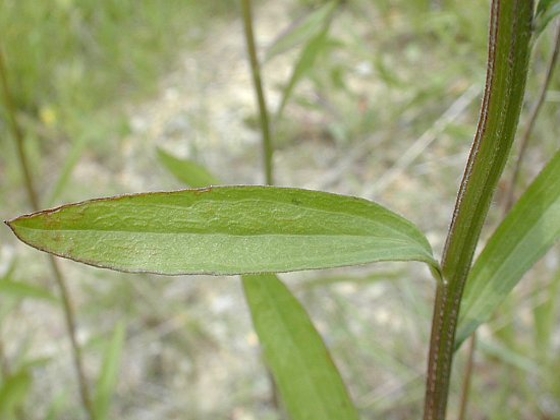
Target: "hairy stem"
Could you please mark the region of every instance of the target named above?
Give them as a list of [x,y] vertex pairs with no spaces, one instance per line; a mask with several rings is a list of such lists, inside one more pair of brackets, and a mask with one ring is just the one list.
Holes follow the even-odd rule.
[[[50,253],[48,257],[52,273],[60,292],[67,332],[70,339],[73,361],[78,381],[80,394],[83,406],[90,420],[95,418],[88,385],[85,375],[81,350],[77,340],[76,331],[76,323],[74,310],[71,303],[71,297],[64,277],[61,271],[57,260]],[[7,78],[7,71],[4,62],[4,56],[0,45],[0,81],[2,90],[2,94],[6,107],[6,111],[9,122],[9,126],[16,144],[19,162],[24,179],[25,189],[31,206],[34,211],[40,210],[38,194],[36,190],[25,150],[23,130],[17,120],[17,109],[11,93]]]
[[463,290],[468,276],[478,239],[490,205],[493,194],[506,162],[514,138],[523,98],[528,65],[533,7],[533,0],[492,0],[486,85],[477,129],[459,191],[442,259],[443,280],[437,287],[432,326],[428,367],[424,415],[424,420],[444,420],[446,412],[457,322]]

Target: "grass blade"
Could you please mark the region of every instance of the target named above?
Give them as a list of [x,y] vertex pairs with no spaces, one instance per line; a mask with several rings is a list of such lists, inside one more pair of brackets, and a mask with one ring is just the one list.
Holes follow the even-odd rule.
[[247,299],[250,304],[253,321],[264,351],[268,365],[273,373],[286,406],[292,420],[315,420],[334,419],[341,420],[358,420],[358,415],[337,369],[333,362],[327,349],[304,309],[280,280],[274,275],[261,275],[257,276],[243,276],[243,282]]
[[0,386],[0,418],[8,420],[11,419],[15,419],[15,411],[21,406],[25,400],[32,384],[32,377],[30,372],[26,369],[18,372],[6,378]]
[[287,31],[277,40],[273,44],[266,53],[265,62],[315,37],[322,31],[326,23],[330,20],[333,13],[336,10],[338,3],[337,1],[331,1],[318,8],[308,15],[300,22],[292,28]]
[[118,378],[121,355],[124,344],[126,330],[124,325],[121,321],[115,329],[111,339],[107,346],[100,374],[97,383],[96,391],[93,402],[93,407],[96,420],[104,420],[108,418],[111,400],[113,397]]
[[554,157],[527,190],[516,205],[500,225],[490,239],[474,265],[466,285],[460,313],[456,344],[456,348],[481,324],[487,321],[496,308],[506,297],[529,269],[560,239],[560,167],[560,151]]
[[320,32],[307,43],[301,53],[295,65],[287,85],[282,90],[282,97],[281,102],[275,116],[276,120],[280,120],[284,110],[295,88],[302,79],[314,69],[317,58],[331,46],[328,35],[329,25],[326,23],[324,29]]
[[56,304],[60,303],[58,298],[47,290],[39,286],[27,284],[23,282],[10,280],[0,281],[0,295],[10,295],[19,299],[29,298],[41,300]]
[[212,185],[220,184],[220,182],[203,166],[191,160],[184,159],[180,159],[170,154],[159,147],[157,151],[159,160],[172,175],[178,180],[191,187],[196,188],[206,187]]
[[535,18],[535,37],[539,36],[544,30],[548,24],[560,14],[560,0],[540,0],[538,4],[536,13]]

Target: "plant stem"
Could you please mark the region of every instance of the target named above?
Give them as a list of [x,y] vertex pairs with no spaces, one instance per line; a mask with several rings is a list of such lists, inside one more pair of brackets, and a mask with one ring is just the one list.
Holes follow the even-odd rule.
[[[261,70],[257,54],[253,26],[252,7],[251,0],[241,0],[244,30],[253,81],[253,89],[256,95],[259,111],[259,117],[260,127],[262,135],[261,142],[263,150],[263,157],[265,181],[267,185],[274,185],[273,168],[273,147],[271,135],[269,114],[264,94],[264,90],[262,85]],[[271,405],[275,408],[281,419],[286,419],[286,414],[282,406],[278,389],[272,373],[267,366],[267,371],[272,393],[271,400]],[[247,292],[245,280],[242,283],[247,303],[251,305]]]
[[13,100],[9,87],[7,77],[7,68],[4,62],[4,55],[0,44],[0,81],[2,88],[3,97],[5,104],[7,117],[9,121],[9,127],[16,142],[16,146],[18,155],[18,160],[24,179],[25,187],[32,210],[39,210],[39,205],[38,196],[34,186],[30,169],[26,157],[24,146],[24,137],[20,126],[17,121],[17,117],[16,106]]
[[[81,349],[78,343],[76,333],[76,323],[74,310],[71,303],[71,298],[66,283],[56,259],[49,253],[48,258],[54,278],[60,291],[67,332],[70,339],[74,367],[76,372],[83,406],[90,420],[95,418],[88,385],[84,371]],[[10,89],[7,78],[7,74],[3,52],[0,45],[0,80],[3,95],[6,107],[6,111],[9,121],[9,127],[15,140],[18,154],[18,160],[24,177],[25,187],[29,201],[33,210],[36,211],[40,210],[38,195],[33,180],[25,151],[23,131],[16,118],[17,113],[15,104]]]
[[252,76],[254,89],[257,99],[259,111],[259,119],[261,128],[265,177],[265,183],[269,185],[273,185],[273,149],[269,119],[269,115],[263,89],[261,77],[261,71],[257,55],[254,37],[252,15],[251,0],[241,0],[244,29]]
[[445,420],[457,322],[462,295],[483,224],[486,218],[493,194],[506,162],[514,138],[523,98],[528,65],[533,7],[533,0],[492,0],[491,11],[487,73],[485,91],[477,129],[459,191],[442,259],[443,282],[438,283],[434,307],[428,367],[424,415],[424,420]]

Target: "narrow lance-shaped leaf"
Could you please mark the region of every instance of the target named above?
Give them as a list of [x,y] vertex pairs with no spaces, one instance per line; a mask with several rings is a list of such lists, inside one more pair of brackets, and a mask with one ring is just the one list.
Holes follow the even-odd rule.
[[114,395],[116,386],[118,381],[120,362],[125,339],[126,330],[124,322],[119,322],[116,327],[105,351],[103,362],[99,377],[96,386],[96,390],[93,403],[96,420],[104,420],[109,418],[109,414],[111,401]]
[[322,31],[325,25],[331,18],[338,4],[338,1],[330,1],[315,10],[298,23],[294,25],[277,40],[273,44],[266,52],[265,61],[268,61],[274,57],[285,52],[298,45],[308,41]]
[[496,308],[507,296],[524,275],[560,238],[560,151],[554,157],[527,190],[492,236],[476,261],[468,278],[461,307],[456,343],[456,349],[481,324],[487,321]]
[[12,375],[5,377],[0,385],[0,418],[5,419],[15,418],[16,409],[23,404],[30,390],[32,383],[32,377],[31,372],[26,369],[23,369]]
[[349,420],[358,420],[358,415],[337,369],[327,349],[304,309],[282,282],[273,275],[254,276],[248,275],[243,277],[245,292],[250,305],[254,325],[262,345],[266,361],[273,374],[292,420],[322,420],[326,419]]
[[323,30],[320,32],[307,43],[301,52],[299,57],[294,66],[292,73],[288,82],[282,90],[282,98],[275,117],[278,121],[282,116],[284,110],[296,87],[299,83],[308,73],[314,69],[317,58],[331,46],[328,35],[329,26],[327,21]]
[[560,15],[560,0],[540,0],[538,4],[536,13],[535,18],[535,36],[539,36],[544,30],[550,22]]
[[58,303],[59,301],[57,297],[44,288],[19,281],[8,280],[0,281],[0,295],[10,295],[21,299],[30,298],[46,301],[50,303]]
[[147,272],[170,275],[187,274],[245,274],[326,268],[383,261],[420,261],[430,264],[433,269],[438,269],[427,240],[411,222],[372,202],[358,198],[313,191],[283,188],[240,186],[129,195],[93,200],[59,207],[12,220],[7,223],[21,240],[41,250],[88,264],[122,271]]
[[183,159],[178,158],[168,153],[162,149],[158,149],[158,158],[170,173],[176,178],[190,187],[196,188],[207,187],[211,185],[221,184],[206,168],[191,160]]

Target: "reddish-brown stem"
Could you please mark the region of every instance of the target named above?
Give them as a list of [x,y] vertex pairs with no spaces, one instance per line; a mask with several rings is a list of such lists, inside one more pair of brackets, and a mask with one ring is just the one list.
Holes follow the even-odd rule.
[[508,157],[516,130],[525,88],[531,35],[533,0],[492,0],[486,86],[477,129],[459,191],[442,259],[443,282],[438,283],[434,308],[428,367],[424,415],[424,420],[445,420],[457,323],[462,296],[482,227],[486,218],[494,192]]

